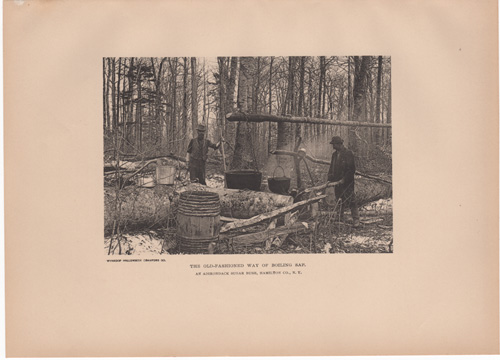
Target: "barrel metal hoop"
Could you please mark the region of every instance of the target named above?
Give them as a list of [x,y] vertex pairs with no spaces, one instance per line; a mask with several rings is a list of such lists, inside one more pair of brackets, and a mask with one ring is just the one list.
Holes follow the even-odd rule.
[[202,212],[190,211],[183,209],[178,209],[178,214],[187,215],[187,216],[206,217],[211,217],[218,216],[220,215],[220,211],[208,212]]

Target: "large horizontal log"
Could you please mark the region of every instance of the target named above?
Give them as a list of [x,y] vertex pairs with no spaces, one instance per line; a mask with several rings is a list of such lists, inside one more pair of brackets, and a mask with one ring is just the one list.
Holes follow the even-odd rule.
[[167,186],[157,186],[153,188],[126,187],[117,191],[115,188],[107,187],[104,188],[104,231],[107,236],[113,231],[114,222],[119,220],[119,223],[121,232],[127,232],[135,230],[150,228],[168,223],[169,217],[173,217],[171,205],[172,191],[167,189]]
[[[369,203],[376,200],[388,198],[392,196],[392,186],[383,182],[373,181],[370,179],[357,177],[355,181],[355,194],[356,200],[359,206]],[[319,192],[324,190],[328,187],[333,187],[331,183],[324,183],[324,184],[309,188],[304,190],[298,194],[298,197],[306,194]]]
[[230,113],[226,115],[226,119],[229,121],[263,122],[275,122],[296,123],[317,124],[341,126],[362,127],[369,127],[390,128],[391,124],[365,122],[357,121],[358,122],[350,121],[333,121],[326,119],[307,117],[285,116],[281,116],[265,114],[247,114],[239,112],[240,113]]
[[[120,190],[118,198],[121,204],[120,223],[122,231],[128,231],[167,225],[169,221],[175,218],[177,203],[180,193],[184,191],[209,191],[219,194],[221,202],[221,216],[243,219],[274,210],[292,204],[294,199],[290,196],[280,195],[272,193],[245,190],[210,188],[199,184],[191,184],[174,190],[172,186],[161,185],[153,188],[127,187]],[[104,217],[105,234],[111,234],[114,221],[118,218],[115,208],[117,193],[116,188],[104,188],[104,194],[105,198]]]
[[[191,184],[174,190],[173,186],[160,185],[153,188],[126,187],[118,191],[121,206],[120,219],[120,228],[122,232],[162,226],[166,226],[170,220],[175,220],[176,206],[180,192],[191,190],[208,191],[219,193],[221,201],[221,216],[236,219],[247,219],[279,209],[283,208],[293,203],[293,197],[265,192],[259,192],[244,190],[211,188],[198,184]],[[359,178],[356,182],[356,197],[360,206],[366,203],[391,196],[392,186],[367,179]],[[104,216],[105,233],[110,234],[113,228],[113,224],[118,218],[115,207],[117,196],[117,189],[105,187],[104,194],[105,199]],[[314,189],[319,192],[327,186],[325,184]]]
[[355,179],[355,194],[356,200],[359,206],[381,199],[390,198],[392,195],[392,185],[382,182],[360,177]]
[[[129,170],[136,170],[146,164],[156,163],[157,159],[161,161],[168,165],[172,165],[174,166],[180,163],[186,163],[187,161],[186,159],[178,156],[172,155],[165,155],[167,156],[156,157],[152,157],[142,160],[138,161],[128,160],[124,160],[120,161],[120,167]],[[112,160],[105,163],[104,166],[105,168],[116,169],[117,160]]]

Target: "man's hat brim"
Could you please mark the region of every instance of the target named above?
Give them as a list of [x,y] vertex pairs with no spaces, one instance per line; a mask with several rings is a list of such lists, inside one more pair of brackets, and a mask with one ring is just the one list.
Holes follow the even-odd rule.
[[330,144],[343,144],[343,139],[341,137],[335,136],[331,138]]

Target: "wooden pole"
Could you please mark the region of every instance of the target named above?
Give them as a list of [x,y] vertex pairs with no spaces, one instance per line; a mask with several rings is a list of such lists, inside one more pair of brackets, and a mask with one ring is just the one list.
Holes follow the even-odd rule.
[[[223,162],[223,166],[224,174],[226,173],[226,163],[224,145],[224,141],[225,143],[223,136],[222,127],[220,130],[220,144],[222,156]],[[226,178],[224,175],[224,186],[225,188],[227,187]]]
[[[365,174],[358,171],[354,173],[359,176],[367,178],[373,180],[378,181],[389,184],[392,184],[392,182],[388,180],[378,177]],[[271,152],[271,154],[276,155],[286,155],[295,157],[300,156],[298,153],[290,151],[284,150],[275,150]],[[318,164],[330,165],[330,162],[325,160],[315,158],[311,156],[306,154],[304,158]]]
[[[296,173],[297,188],[300,189],[302,188],[302,183],[300,167],[300,160],[298,156],[295,156],[294,158],[294,162]],[[294,152],[297,152],[301,143],[302,140],[300,136],[296,139],[296,143],[294,148]]]
[[350,121],[333,121],[326,119],[308,117],[286,116],[281,116],[265,114],[247,114],[241,112],[237,113],[230,113],[226,115],[226,120],[229,121],[263,122],[292,123],[320,124],[327,125],[361,127],[367,127],[390,128],[392,124],[373,123],[357,121],[358,122]]

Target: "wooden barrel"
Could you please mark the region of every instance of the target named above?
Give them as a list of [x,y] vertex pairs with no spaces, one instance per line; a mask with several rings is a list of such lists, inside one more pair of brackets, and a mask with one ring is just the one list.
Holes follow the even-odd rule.
[[187,191],[180,194],[177,213],[177,234],[181,252],[186,253],[207,253],[209,244],[218,241],[220,226],[220,202],[219,195],[216,193],[201,191]]

